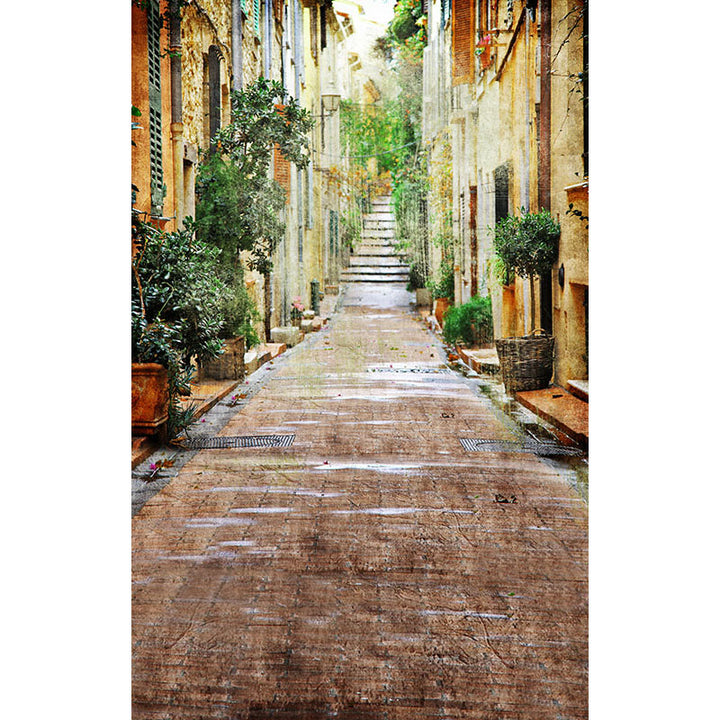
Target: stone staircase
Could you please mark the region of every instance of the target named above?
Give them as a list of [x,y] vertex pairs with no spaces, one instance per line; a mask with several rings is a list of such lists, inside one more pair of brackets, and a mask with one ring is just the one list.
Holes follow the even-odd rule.
[[342,282],[351,283],[368,282],[405,283],[409,282],[409,268],[395,255],[394,242],[394,218],[390,203],[391,197],[387,195],[373,199],[371,212],[363,214],[363,227],[360,244],[350,258],[350,264],[342,273],[341,278]]

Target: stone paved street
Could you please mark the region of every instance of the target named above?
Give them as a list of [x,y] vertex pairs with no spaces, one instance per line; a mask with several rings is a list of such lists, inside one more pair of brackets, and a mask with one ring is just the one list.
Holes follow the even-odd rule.
[[340,312],[277,365],[263,388],[224,426],[221,436],[296,435],[291,447],[200,450],[133,519],[133,717],[137,720],[228,718],[358,719],[554,720],[587,718],[587,505],[550,461],[505,445],[471,453],[460,444],[462,438],[517,442],[517,428],[460,374],[446,368],[438,343],[413,314],[403,285],[350,285]]

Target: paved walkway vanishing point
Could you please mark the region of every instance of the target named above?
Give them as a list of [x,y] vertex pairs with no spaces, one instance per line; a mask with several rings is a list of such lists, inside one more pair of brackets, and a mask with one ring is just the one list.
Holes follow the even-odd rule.
[[517,442],[516,428],[466,378],[442,365],[436,339],[413,317],[403,286],[350,285],[341,310],[323,331],[316,333],[276,366],[265,384],[220,432],[221,436],[295,435],[291,446],[202,449],[133,517],[133,720],[271,719],[316,720],[563,720],[587,718],[587,506],[551,462],[501,442],[476,452],[465,450],[460,438]]

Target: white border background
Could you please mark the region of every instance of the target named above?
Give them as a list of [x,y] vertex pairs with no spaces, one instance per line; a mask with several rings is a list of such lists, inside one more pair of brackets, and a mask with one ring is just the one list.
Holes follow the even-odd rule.
[[[29,13],[19,2],[3,8],[3,167],[2,380],[4,605],[4,718],[130,719],[129,274],[128,208],[129,204],[130,2],[100,3],[81,0],[72,3],[36,2]],[[717,461],[711,454],[717,445],[718,223],[717,29],[720,9],[708,0],[678,13],[674,3],[594,3],[591,18],[591,350],[592,382],[590,492],[591,544],[590,716],[597,719],[710,717],[717,678]]]

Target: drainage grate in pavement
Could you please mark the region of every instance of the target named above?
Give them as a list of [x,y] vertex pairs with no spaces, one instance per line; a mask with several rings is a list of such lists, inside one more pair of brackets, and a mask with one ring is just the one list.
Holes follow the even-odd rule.
[[289,447],[293,442],[295,438],[295,434],[289,434],[285,435],[245,436],[209,437],[188,439],[184,444],[190,449],[216,449],[239,448],[276,447]]
[[582,455],[583,451],[579,448],[566,446],[553,442],[539,442],[534,440],[516,441],[504,441],[475,438],[459,438],[462,447],[468,452],[509,452],[532,453],[542,456],[573,456]]

